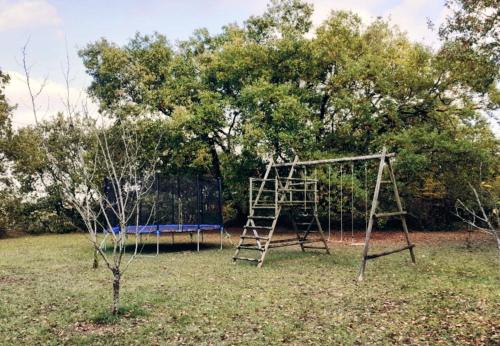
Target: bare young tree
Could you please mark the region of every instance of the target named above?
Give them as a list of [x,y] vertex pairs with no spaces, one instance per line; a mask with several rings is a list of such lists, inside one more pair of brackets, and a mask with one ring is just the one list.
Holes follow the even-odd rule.
[[[496,207],[489,208],[488,213],[485,208],[484,203],[481,199],[477,190],[470,184],[468,185],[473,192],[476,206],[474,207],[467,206],[462,200],[458,199],[455,205],[455,215],[464,222],[474,229],[481,231],[492,236],[496,240],[499,256],[500,254],[500,218],[498,208]],[[498,203],[498,198],[491,196],[494,203]]]
[[[150,192],[154,184],[156,168],[159,156],[153,155],[146,159],[142,155],[143,146],[142,137],[134,123],[129,123],[111,129],[94,125],[86,125],[85,135],[90,138],[90,147],[86,146],[83,141],[77,142],[69,149],[64,162],[57,161],[57,179],[62,188],[63,198],[69,206],[77,211],[84,223],[94,250],[98,253],[113,276],[113,294],[112,313],[117,315],[119,307],[121,278],[129,266],[139,253],[140,241],[140,233],[134,232],[133,250],[128,254],[126,253],[127,239],[127,230],[131,227],[139,228],[139,205]],[[103,251],[103,242],[105,238],[99,236],[105,231],[112,243],[112,251]],[[106,181],[107,189],[104,189],[103,181]],[[110,135],[111,130],[115,133]]]
[[[67,109],[67,119],[62,116],[57,126],[47,127],[40,120],[37,114],[37,99],[42,93],[46,84],[46,79],[39,88],[34,90],[31,82],[30,68],[27,62],[27,43],[22,50],[23,67],[35,122],[40,132],[41,148],[49,165],[45,185],[57,184],[67,208],[72,208],[79,214],[88,234],[88,238],[96,255],[100,257],[112,274],[112,304],[111,311],[114,315],[119,314],[121,278],[140,251],[139,216],[139,206],[153,187],[157,164],[160,160],[158,149],[162,138],[158,138],[146,156],[144,152],[145,140],[140,127],[141,120],[123,120],[118,123],[110,124],[103,115],[89,116],[85,104],[79,113],[70,101],[69,90],[69,60],[67,56],[68,68],[63,71],[66,82],[67,92],[64,102]],[[129,227],[135,228],[132,250],[126,253]],[[102,247],[107,238],[112,242],[111,251],[105,251]],[[104,190],[104,180],[108,188]]]

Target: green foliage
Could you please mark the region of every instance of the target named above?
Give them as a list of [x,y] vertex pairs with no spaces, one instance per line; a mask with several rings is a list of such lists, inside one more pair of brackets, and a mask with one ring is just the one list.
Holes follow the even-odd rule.
[[8,104],[4,91],[6,86],[10,79],[8,75],[3,73],[0,68],[0,237],[4,235],[10,229],[12,229],[16,218],[16,206],[19,202],[13,193],[12,178],[11,180],[8,174],[8,161],[6,157],[6,152],[12,135],[11,112],[14,107]]
[[470,183],[477,185],[486,178],[498,175],[498,166],[495,139],[489,132],[479,135],[462,131],[440,130],[429,127],[418,127],[384,137],[386,141],[393,149],[399,148],[399,155],[396,163],[398,178],[406,183],[402,193],[407,205],[410,206],[411,216],[424,227],[437,228],[447,225],[452,228],[454,218],[451,212],[457,198],[461,198],[468,201],[472,198],[465,187]]
[[[500,77],[500,4],[498,0],[447,0],[446,5],[452,14],[446,18],[445,22],[439,29],[439,34],[443,40],[443,44],[440,54],[446,62],[455,65],[449,68],[453,78],[462,81],[464,85],[471,88],[476,92],[489,96],[487,108],[498,110],[499,105],[498,98],[498,81]],[[500,122],[498,115],[491,115],[495,121]]]
[[[489,19],[474,33],[468,31],[473,16],[485,6],[494,7],[490,1],[455,1],[462,6],[442,31],[443,45],[436,51],[411,41],[396,27],[381,19],[365,25],[355,13],[335,11],[313,31],[311,25],[312,7],[301,0],[272,0],[263,15],[251,17],[241,25],[229,24],[219,34],[211,34],[205,29],[196,30],[191,38],[172,45],[162,34],[145,35],[137,34],[123,47],[103,39],[89,44],[79,53],[92,80],[89,91],[114,125],[140,122],[149,145],[144,146],[145,158],[152,152],[154,139],[161,136],[162,170],[168,173],[208,173],[223,176],[226,203],[240,219],[246,210],[248,177],[262,172],[264,162],[269,158],[291,160],[296,153],[303,159],[372,153],[387,145],[400,154],[397,164],[406,199],[412,202],[414,219],[424,227],[442,227],[450,221],[446,216],[454,198],[463,197],[463,183],[473,179],[491,180],[497,176],[499,167],[495,162],[499,143],[490,130],[485,115],[493,114],[498,107],[498,61],[478,43],[492,41],[497,30]],[[13,162],[23,185],[35,187],[35,181],[51,167],[46,167],[33,129],[22,129],[14,137]],[[70,147],[71,139],[63,129],[63,137],[52,142],[64,148]],[[436,189],[431,202],[422,191]],[[51,126],[67,129],[66,125],[54,121]],[[466,45],[469,35],[474,34],[474,44]]]
[[[144,107],[167,115],[166,124],[184,135],[185,142],[169,146],[175,158],[186,167],[196,167],[225,177],[227,203],[240,212],[245,209],[247,177],[262,169],[262,158],[271,156],[290,161],[296,152],[303,158],[362,154],[379,150],[385,143],[401,153],[402,180],[410,186],[407,195],[417,205],[426,201],[420,191],[431,176],[443,188],[440,203],[446,207],[461,192],[453,186],[470,178],[465,167],[482,168],[483,175],[496,175],[498,168],[491,162],[499,147],[480,112],[485,89],[491,91],[490,106],[494,103],[495,79],[491,63],[477,55],[456,54],[457,45],[446,44],[436,53],[422,45],[411,42],[405,35],[381,19],[364,27],[359,16],[348,12],[335,12],[310,35],[312,8],[299,0],[271,1],[265,14],[249,18],[243,26],[229,25],[219,35],[212,35],[206,30],[198,30],[190,40],[179,42],[177,51],[161,36],[137,36],[125,47],[117,47],[104,40],[90,44],[80,53],[93,80],[90,90],[104,108],[133,116],[130,107]],[[418,207],[414,215],[423,225],[442,224],[447,218],[434,221],[425,215],[425,207]],[[195,158],[187,158],[184,145],[196,151]],[[124,73],[127,65],[134,65],[134,73]],[[121,56],[127,64],[118,64],[116,58]],[[150,56],[161,58],[140,60]]]
[[447,40],[455,40],[460,42],[465,46],[488,56],[494,62],[498,64],[500,57],[500,3],[496,0],[447,0],[446,5],[452,13],[441,27],[439,31],[441,36]]
[[10,119],[11,112],[14,107],[8,104],[6,98],[4,90],[10,79],[8,75],[3,73],[0,68],[0,144],[3,145],[10,135],[12,130],[11,127],[11,117]]

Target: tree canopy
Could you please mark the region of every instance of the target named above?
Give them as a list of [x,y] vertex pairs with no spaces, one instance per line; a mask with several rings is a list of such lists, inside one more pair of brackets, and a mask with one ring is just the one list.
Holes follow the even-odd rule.
[[498,10],[493,1],[456,1],[461,7],[441,29],[442,46],[436,50],[411,40],[401,31],[382,18],[366,24],[354,12],[334,11],[317,28],[312,25],[313,6],[299,0],[272,0],[262,15],[249,17],[242,25],[228,24],[214,35],[205,29],[196,30],[189,39],[172,44],[161,34],[144,35],[139,33],[122,47],[104,38],[89,44],[79,52],[91,81],[88,93],[98,102],[100,109],[116,123],[141,118],[153,143],[158,132],[162,131],[163,170],[167,172],[209,172],[224,178],[227,218],[245,214],[248,176],[260,173],[267,158],[291,160],[296,153],[302,158],[319,158],[376,152],[386,145],[399,154],[397,164],[399,179],[406,184],[405,199],[414,206],[415,221],[425,227],[441,227],[449,223],[449,206],[462,194],[464,181],[495,178],[498,174],[498,141],[490,129],[486,115],[498,110],[498,45],[496,21],[499,13],[493,11],[495,20],[482,17],[480,26],[470,16],[485,6]]

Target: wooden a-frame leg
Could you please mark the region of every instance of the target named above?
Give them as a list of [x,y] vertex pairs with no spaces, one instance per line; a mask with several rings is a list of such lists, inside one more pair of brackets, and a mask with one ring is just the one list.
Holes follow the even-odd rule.
[[381,182],[383,174],[385,163],[386,148],[384,147],[382,152],[382,156],[380,162],[377,177],[373,198],[371,208],[368,226],[366,233],[365,242],[362,260],[360,268],[358,277],[358,281],[363,281],[364,275],[369,248],[369,243],[371,238],[371,234],[373,227],[374,221],[374,217],[378,204],[380,189]]
[[[268,238],[265,243],[264,248],[264,250],[261,255],[260,261],[257,266],[257,268],[261,268],[264,262],[264,260],[269,250],[269,246],[271,242],[275,228],[275,226],[274,224],[271,230],[270,230],[268,234]],[[280,214],[278,213],[277,213],[278,215]]]
[[318,230],[320,234],[321,239],[325,247],[325,250],[327,254],[330,254],[330,251],[321,225],[317,215],[315,213],[314,217],[316,222],[317,222]]
[[[362,260],[360,268],[358,277],[358,281],[362,281],[364,277],[364,273],[366,268],[367,255],[368,255],[369,248],[369,244],[371,237],[371,230],[372,226],[369,225],[366,234],[364,247]],[[372,225],[373,223],[373,218],[370,218],[370,221]]]
[[[388,163],[388,169],[390,176],[391,181],[393,185],[394,195],[399,212],[403,212],[403,208],[399,194],[391,161],[387,159]],[[407,225],[405,216],[402,214],[400,217],[404,234],[407,244],[409,247],[410,254],[413,265],[416,263],[413,247],[409,237],[409,233]]]

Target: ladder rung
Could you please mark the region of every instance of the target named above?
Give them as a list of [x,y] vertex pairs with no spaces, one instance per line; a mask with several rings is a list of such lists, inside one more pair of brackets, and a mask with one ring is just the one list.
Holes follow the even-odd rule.
[[251,239],[262,240],[266,240],[270,239],[268,237],[256,236],[243,235],[239,237],[241,238],[244,239]]
[[245,225],[244,228],[251,229],[265,229],[269,230],[272,229],[272,226],[255,226]]
[[294,188],[278,188],[279,192],[286,192],[284,193],[291,192],[302,192],[307,193],[312,192],[316,192],[318,191],[313,188],[300,189]]
[[286,247],[290,246],[301,245],[299,244],[301,243],[296,240],[295,242],[279,243],[274,244],[270,244],[269,246],[270,250],[272,248]]
[[[309,191],[313,189],[314,189],[314,184],[316,184],[316,182],[308,182],[304,184],[303,182],[298,182],[296,183],[289,183],[289,187],[292,188],[299,189],[296,187],[302,187],[302,191],[301,189],[302,192],[304,188],[304,186],[308,186],[305,188]],[[282,188],[281,188],[282,190],[284,189]]]
[[382,213],[378,213],[374,215],[377,218],[387,217],[396,216],[400,216],[405,215],[408,213],[405,211],[398,212],[400,211],[396,212],[392,212]]
[[317,179],[303,178],[285,177],[283,177],[282,180],[287,181],[287,180],[291,181],[308,182],[315,182],[319,181]]
[[390,184],[393,182],[390,180],[381,180],[381,182],[380,180],[381,184]]
[[286,200],[282,201],[277,202],[281,204],[292,205],[301,205],[315,203],[315,201],[313,200],[309,200],[303,201],[305,200],[299,201],[293,201]]
[[303,238],[289,238],[287,239],[282,239],[271,241],[270,245],[271,244],[276,244],[290,242],[294,242],[298,243],[302,242],[303,243],[312,242],[312,240],[308,240]]
[[237,247],[240,249],[248,250],[265,251],[264,248],[260,248],[256,246],[252,245],[250,245],[244,244]]
[[241,257],[233,257],[233,260],[243,260],[255,262],[262,262],[260,261],[262,260],[253,258]]
[[258,209],[275,209],[275,205],[256,205],[258,206],[254,206],[251,208]]
[[250,219],[260,219],[273,220],[276,218],[273,216],[260,216],[252,215],[247,217]]
[[313,224],[313,222],[308,222],[310,223],[304,222],[296,222],[296,225],[303,225],[308,226]]
[[290,242],[294,241],[296,242],[300,240],[296,237],[294,238],[282,239],[274,240],[270,243],[272,244],[279,243]]
[[303,248],[310,249],[316,249],[325,250],[326,248],[326,247],[310,246],[308,246],[304,245]]
[[312,243],[315,241],[309,240],[300,240],[296,239],[294,240],[290,240],[286,242],[276,242],[270,243],[269,248],[273,248],[282,247],[292,246],[304,244]]

